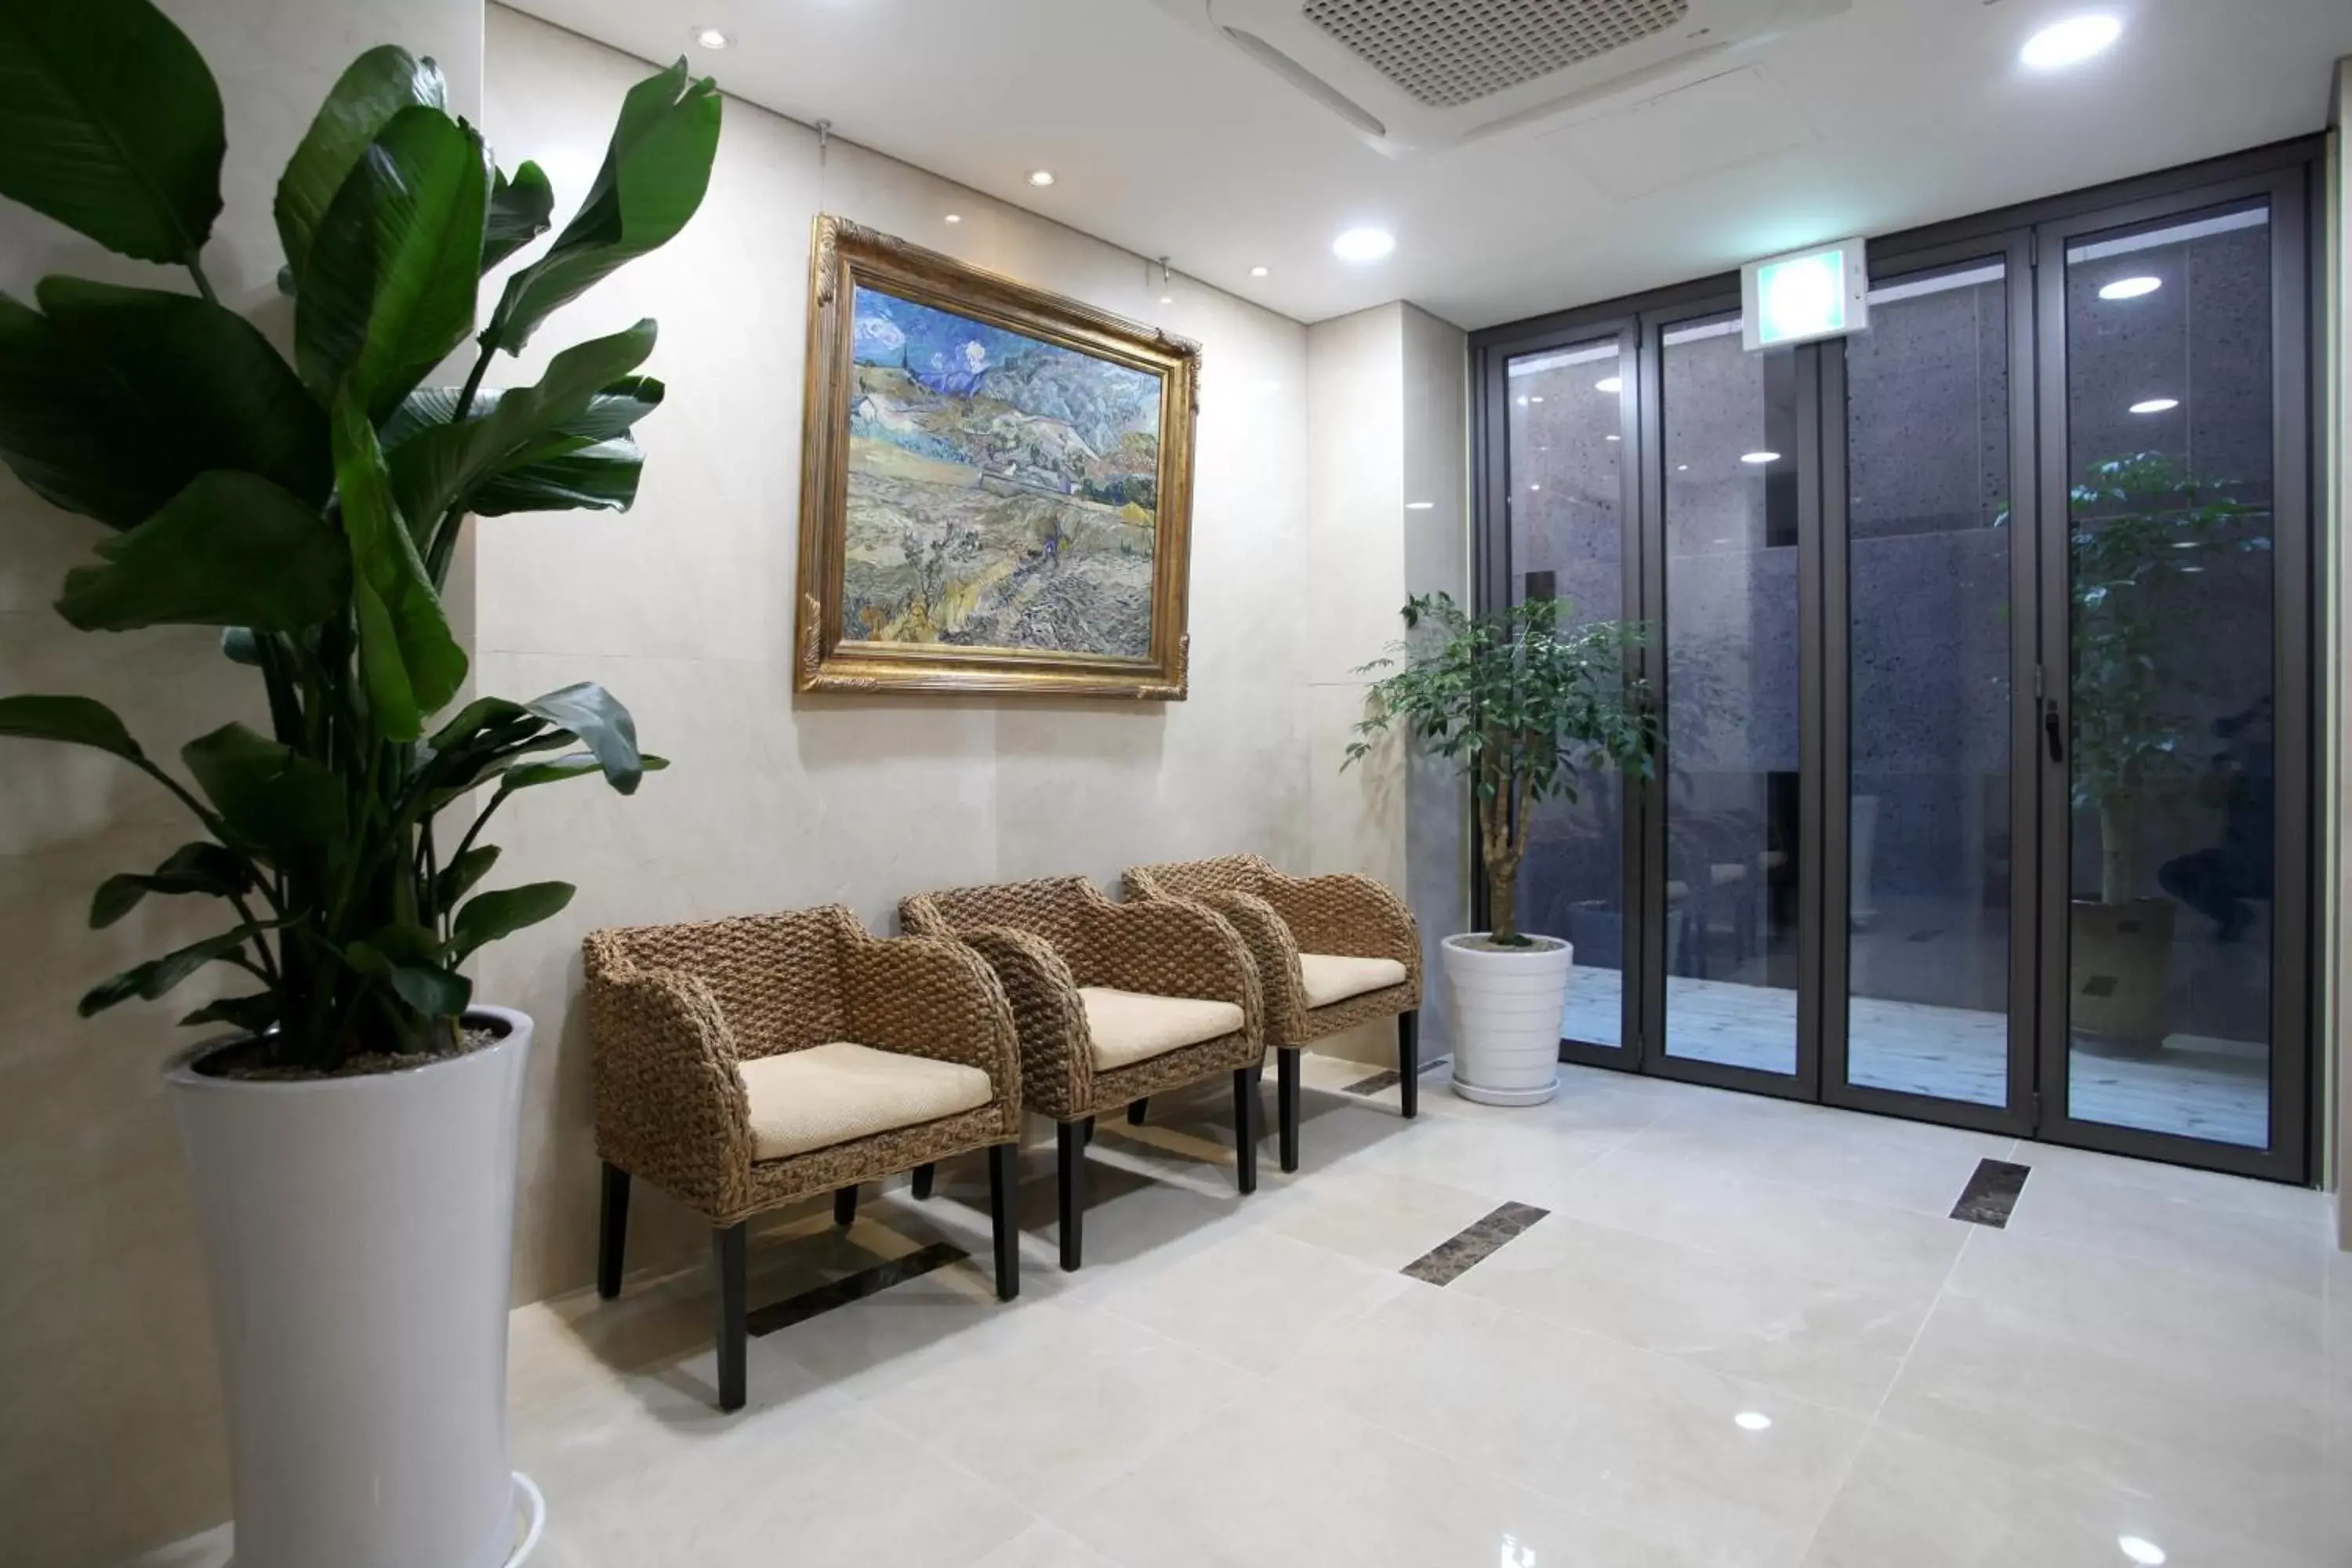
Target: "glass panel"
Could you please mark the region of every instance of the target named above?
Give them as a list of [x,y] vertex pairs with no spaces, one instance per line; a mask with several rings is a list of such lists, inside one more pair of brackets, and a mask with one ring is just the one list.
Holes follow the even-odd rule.
[[[1631,377],[1613,337],[1607,342],[1517,357],[1507,366],[1511,561],[1517,574],[1512,591],[1521,597],[1555,595],[1570,602],[1572,621],[1616,619],[1624,612],[1621,463],[1622,386]],[[1612,774],[1587,780],[1577,803],[1545,802],[1534,809],[1517,896],[1523,930],[1564,937],[1573,944],[1576,968],[1562,1021],[1562,1038],[1610,1047],[1622,1047],[1624,953],[1622,786]]]
[[1790,1075],[1796,1069],[1800,669],[1795,351],[1743,352],[1738,317],[1667,329],[1663,344],[1665,583],[1667,1054]]
[[2274,841],[2273,751],[2273,426],[2271,238],[2265,207],[2255,207],[2072,246],[2066,256],[2073,721],[2068,1113],[2074,1118],[2254,1147],[2269,1144],[2270,962]]
[[1849,472],[1850,712],[1848,1082],[1999,1107],[2009,1103],[2010,710],[2011,634],[2009,403],[2005,268],[1997,262],[1900,281],[1871,292],[1869,331],[1845,340]]

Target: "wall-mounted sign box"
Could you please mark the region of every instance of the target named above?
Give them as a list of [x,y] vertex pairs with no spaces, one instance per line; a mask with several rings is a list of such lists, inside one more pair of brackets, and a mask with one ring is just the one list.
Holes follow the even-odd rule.
[[1801,343],[1861,331],[1867,325],[1867,278],[1863,240],[1855,238],[1748,263],[1742,269],[1743,340],[1748,351]]

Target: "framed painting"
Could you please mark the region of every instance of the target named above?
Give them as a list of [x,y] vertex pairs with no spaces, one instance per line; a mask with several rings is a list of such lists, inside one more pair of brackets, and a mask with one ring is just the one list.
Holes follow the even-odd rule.
[[803,692],[919,690],[1182,700],[1186,694],[1189,526],[1200,349],[1193,343],[825,215],[814,235],[800,542],[795,684]]

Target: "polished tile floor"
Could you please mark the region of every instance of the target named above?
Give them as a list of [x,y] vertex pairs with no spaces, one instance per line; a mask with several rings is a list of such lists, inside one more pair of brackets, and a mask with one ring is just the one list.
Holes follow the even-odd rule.
[[[2352,1556],[2352,1260],[2333,1251],[2327,1200],[2315,1194],[1964,1132],[1574,1068],[1549,1106],[1486,1110],[1428,1081],[1416,1123],[1394,1115],[1395,1092],[1348,1095],[1365,1069],[1310,1057],[1305,1169],[1286,1178],[1267,1150],[1258,1194],[1234,1195],[1219,1095],[1156,1102],[1146,1128],[1106,1121],[1093,1149],[1087,1268],[1072,1277],[1053,1268],[1049,1142],[1030,1155],[1023,1298],[1002,1308],[990,1296],[982,1170],[951,1165],[925,1205],[900,1189],[870,1198],[846,1232],[815,1215],[754,1242],[755,1308],[945,1242],[976,1255],[752,1340],[749,1409],[714,1412],[704,1270],[632,1279],[617,1304],[580,1295],[514,1317],[515,1453],[551,1505],[540,1568],[917,1565],[949,1568],[2122,1568],[2161,1561],[2230,1568],[2342,1568]],[[2031,1166],[2005,1229],[1947,1217],[1982,1158]],[[1403,1269],[1508,1203],[1547,1211],[1466,1268]]]

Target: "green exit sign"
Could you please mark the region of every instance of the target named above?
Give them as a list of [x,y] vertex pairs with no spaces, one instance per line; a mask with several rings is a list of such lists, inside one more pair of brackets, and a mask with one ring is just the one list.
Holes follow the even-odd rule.
[[1867,279],[1863,241],[1858,238],[1751,262],[1742,268],[1743,337],[1746,349],[1752,351],[1838,336],[1864,329],[1867,323]]

